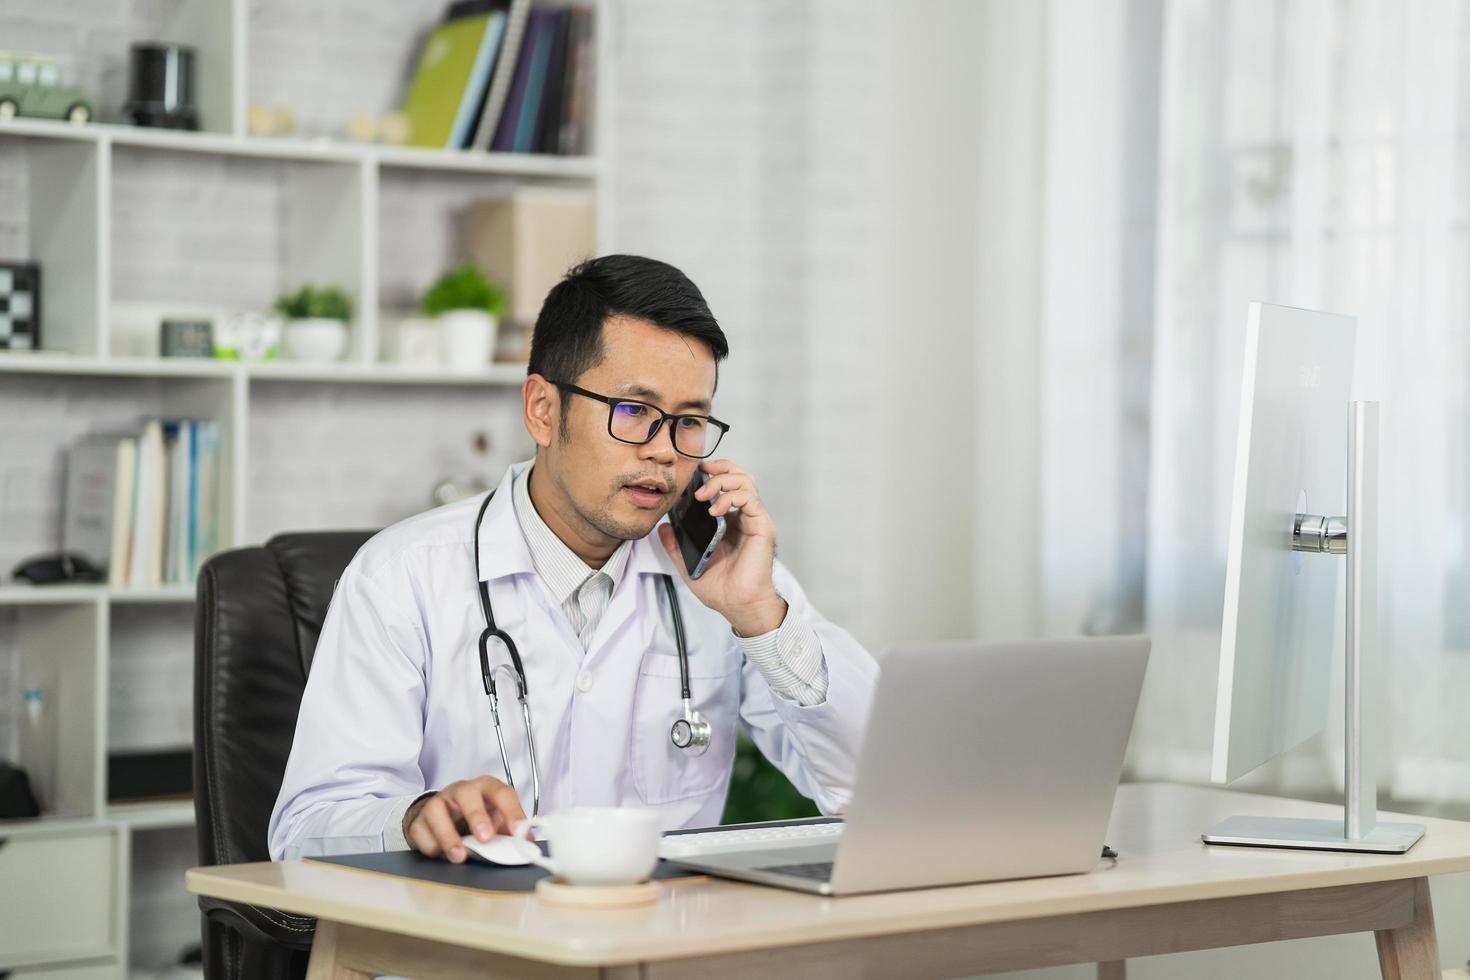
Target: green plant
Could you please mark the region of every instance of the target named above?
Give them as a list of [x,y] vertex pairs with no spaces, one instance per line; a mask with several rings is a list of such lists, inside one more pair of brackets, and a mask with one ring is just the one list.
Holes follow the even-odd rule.
[[497,317],[503,316],[508,306],[506,292],[471,263],[466,262],[439,277],[428,290],[423,301],[423,312],[431,317],[447,311],[467,309],[483,311]]
[[754,744],[742,734],[738,736],[736,759],[734,763],[730,788],[721,822],[727,824],[819,816],[819,810],[812,801],[799,793],[780,771],[764,758]]
[[304,285],[295,291],[285,293],[278,297],[274,305],[275,312],[288,319],[326,318],[349,322],[352,317],[352,303],[342,291],[334,287],[317,288],[309,285]]

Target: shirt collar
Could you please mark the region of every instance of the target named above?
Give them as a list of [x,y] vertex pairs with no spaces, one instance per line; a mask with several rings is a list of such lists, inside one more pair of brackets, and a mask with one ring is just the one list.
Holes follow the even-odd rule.
[[[531,468],[532,460],[511,464],[504,474],[485,510],[478,537],[480,555],[476,573],[478,580],[488,582],[519,574],[531,574],[537,571],[524,530],[520,527],[513,501],[515,480]],[[672,575],[677,582],[680,575],[652,531],[648,536],[628,543],[629,549],[623,573]]]
[[514,513],[530,552],[531,559],[536,571],[559,604],[565,603],[588,578],[600,573],[608,576],[615,591],[628,566],[633,542],[622,542],[600,569],[592,569],[549,527],[536,509],[529,495],[529,481],[533,467],[528,466],[514,477],[512,492]]

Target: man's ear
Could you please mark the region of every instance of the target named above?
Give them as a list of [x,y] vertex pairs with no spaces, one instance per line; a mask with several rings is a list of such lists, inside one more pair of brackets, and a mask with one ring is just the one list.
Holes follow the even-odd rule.
[[546,448],[550,446],[559,423],[561,407],[559,389],[539,374],[531,374],[523,384],[523,415],[527,431],[539,447]]

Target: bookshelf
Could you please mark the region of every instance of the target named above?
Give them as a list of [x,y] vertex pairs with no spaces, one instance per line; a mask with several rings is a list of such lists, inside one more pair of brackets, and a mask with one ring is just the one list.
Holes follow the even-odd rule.
[[[484,391],[507,416],[491,425],[511,432],[510,407],[525,367],[498,362],[470,374],[399,365],[384,359],[384,334],[403,303],[398,214],[410,208],[437,239],[449,239],[455,207],[523,185],[588,188],[597,202],[597,250],[610,250],[610,119],[615,88],[613,0],[595,0],[593,155],[573,157],[414,148],[247,135],[245,119],[252,92],[252,0],[181,0],[157,7],[153,34],[196,46],[203,130],[187,132],[16,119],[0,122],[0,171],[20,169],[26,189],[19,256],[43,265],[43,351],[0,351],[0,412],[12,417],[42,403],[63,406],[70,427],[41,426],[38,437],[0,426],[0,454],[60,454],[79,432],[131,424],[142,414],[211,418],[221,425],[222,546],[255,545],[262,488],[286,480],[255,449],[263,427],[341,393],[355,404],[388,401],[424,418],[458,409]],[[198,912],[175,865],[194,862],[193,803],[186,799],[110,803],[106,770],[120,674],[140,670],[136,651],[167,634],[173,649],[192,651],[192,584],[144,588],[77,585],[38,587],[8,582],[0,582],[0,692],[18,703],[0,714],[0,747],[15,745],[21,767],[29,765],[19,690],[39,683],[49,690],[57,735],[49,745],[58,803],[38,819],[0,821],[0,881],[46,879],[26,920],[58,925],[21,938],[0,927],[0,972],[110,977],[163,966],[158,953],[198,938]],[[173,308],[266,308],[276,292],[299,282],[331,282],[347,289],[356,309],[347,354],[334,364],[164,359],[156,356],[156,316]],[[217,258],[194,235],[237,218],[236,192],[265,214],[255,246]],[[178,254],[180,268],[216,271],[165,283],[137,257],[160,249]],[[175,669],[156,678],[171,698],[192,699],[189,676]],[[177,199],[161,206],[148,184],[164,179],[179,190]],[[198,187],[224,185],[231,192],[221,198],[195,192]],[[174,884],[162,899],[139,884]],[[426,28],[442,5],[422,5]],[[24,526],[27,543],[51,533]],[[60,482],[31,492],[60,495]],[[404,58],[417,39],[403,35]]]

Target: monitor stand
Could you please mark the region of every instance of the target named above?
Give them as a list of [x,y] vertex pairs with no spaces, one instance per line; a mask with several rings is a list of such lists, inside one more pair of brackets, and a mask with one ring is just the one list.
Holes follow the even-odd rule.
[[1398,854],[1407,852],[1425,833],[1423,824],[1377,822],[1376,768],[1372,752],[1375,712],[1370,709],[1377,691],[1377,668],[1378,402],[1355,401],[1351,404],[1348,475],[1348,516],[1343,518],[1296,514],[1293,548],[1298,551],[1347,555],[1347,584],[1345,663],[1345,803],[1343,820],[1248,816],[1230,816],[1202,835],[1203,842],[1211,844]]

